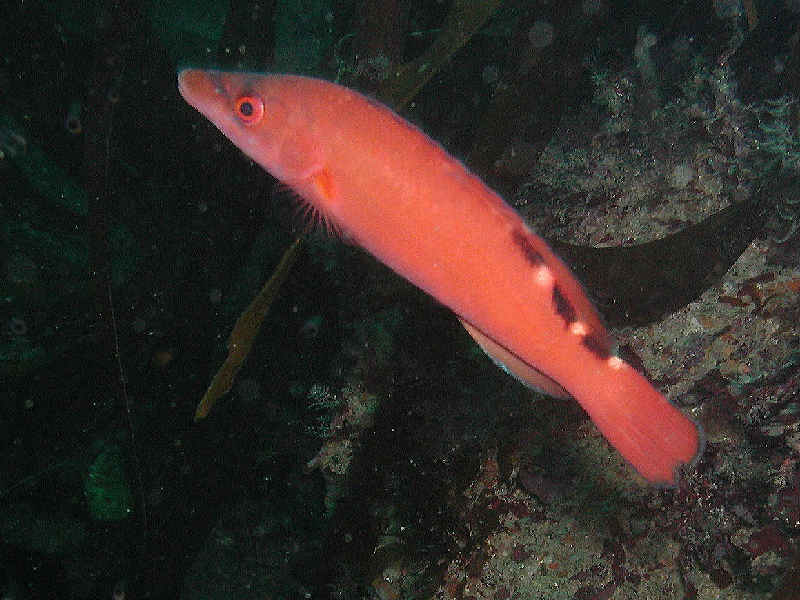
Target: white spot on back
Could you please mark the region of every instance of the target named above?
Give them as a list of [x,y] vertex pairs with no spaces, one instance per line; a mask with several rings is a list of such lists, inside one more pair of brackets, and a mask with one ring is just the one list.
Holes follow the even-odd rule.
[[539,265],[535,270],[534,277],[537,284],[543,287],[551,287],[554,283],[554,277],[549,268],[545,265]]
[[576,321],[571,323],[569,328],[571,333],[578,336],[585,337],[588,333],[588,328],[585,323],[580,321]]

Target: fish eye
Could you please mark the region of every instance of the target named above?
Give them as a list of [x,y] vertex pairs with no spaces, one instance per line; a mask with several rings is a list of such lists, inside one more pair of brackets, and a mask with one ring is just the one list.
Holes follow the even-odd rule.
[[263,116],[264,110],[263,102],[260,98],[253,96],[246,95],[237,99],[235,103],[235,112],[239,119],[246,125],[252,125],[258,123]]

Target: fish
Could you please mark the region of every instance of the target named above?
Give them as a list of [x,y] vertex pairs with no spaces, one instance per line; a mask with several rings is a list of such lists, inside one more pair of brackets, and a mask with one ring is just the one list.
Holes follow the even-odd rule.
[[380,102],[347,87],[321,79],[296,75],[185,68],[178,72],[178,89],[183,98],[221,131],[242,152],[293,191],[320,224],[362,248],[455,313],[465,329],[496,363],[530,387],[557,397],[576,399],[605,438],[646,480],[656,485],[675,486],[682,470],[700,456],[702,432],[643,375],[612,351],[612,341],[596,309],[570,269],[503,199],[425,133]]

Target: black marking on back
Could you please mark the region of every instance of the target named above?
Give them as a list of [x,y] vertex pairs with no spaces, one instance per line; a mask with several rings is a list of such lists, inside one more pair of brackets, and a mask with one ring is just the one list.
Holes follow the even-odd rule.
[[604,337],[597,337],[593,335],[588,335],[583,338],[582,343],[589,351],[601,360],[607,360],[611,355],[611,350]]
[[556,311],[565,321],[568,326],[576,320],[576,310],[560,290],[556,284],[553,289],[553,294],[552,294],[554,306]]
[[545,263],[541,254],[537,251],[527,235],[522,230],[515,229],[512,234],[513,241],[521,250],[526,259],[533,267],[537,267]]

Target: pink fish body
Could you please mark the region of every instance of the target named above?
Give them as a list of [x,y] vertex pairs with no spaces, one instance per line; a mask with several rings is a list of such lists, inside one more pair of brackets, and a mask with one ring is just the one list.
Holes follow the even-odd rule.
[[650,482],[674,485],[677,468],[694,460],[702,446],[698,427],[677,409],[640,373],[611,352],[608,336],[597,313],[576,279],[540,236],[535,235],[508,204],[430,138],[383,105],[344,87],[322,80],[296,76],[186,69],[179,73],[179,90],[185,99],[211,121],[246,154],[298,193],[332,227],[342,231],[381,261],[451,309],[484,350],[524,382],[557,396],[572,396],[582,405],[604,436]]

